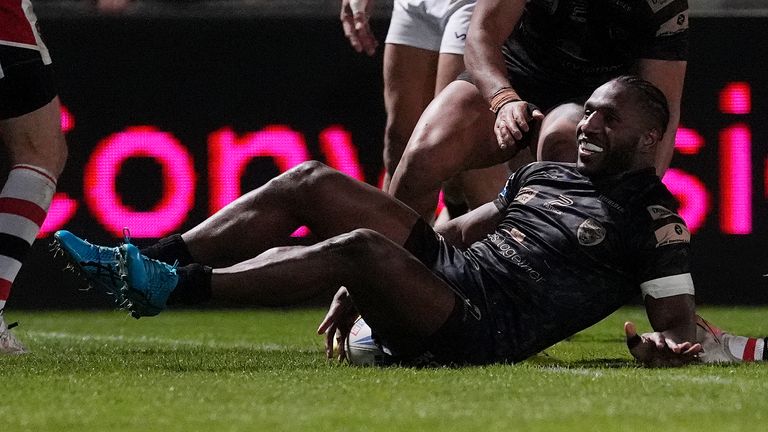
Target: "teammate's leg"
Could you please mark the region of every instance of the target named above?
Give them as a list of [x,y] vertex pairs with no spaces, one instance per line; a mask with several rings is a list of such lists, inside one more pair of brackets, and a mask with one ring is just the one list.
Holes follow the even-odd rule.
[[435,79],[438,67],[438,54],[434,51],[399,44],[387,43],[384,50],[383,70],[384,84],[384,98],[387,120],[384,138],[383,158],[385,167],[384,190],[388,190],[391,178],[401,158],[410,136],[421,114],[434,96]]
[[391,183],[390,192],[397,198],[409,205],[426,219],[430,221],[436,205],[438,194],[444,181],[467,169],[487,167],[506,161],[516,154],[516,149],[511,148],[500,150],[492,133],[494,118],[476,87],[468,82],[457,80],[448,85],[425,110],[416,127]]
[[544,161],[575,162],[577,157],[576,128],[577,125],[583,115],[583,107],[575,103],[567,103],[558,106],[551,110],[545,117],[542,122],[537,143],[537,160]]

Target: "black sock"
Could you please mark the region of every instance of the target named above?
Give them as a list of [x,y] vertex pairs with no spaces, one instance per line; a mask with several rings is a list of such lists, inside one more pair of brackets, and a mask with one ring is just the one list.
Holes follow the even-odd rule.
[[139,251],[147,257],[161,261],[171,265],[178,261],[179,266],[185,266],[194,262],[194,260],[180,234],[175,234],[161,239],[155,244]]
[[211,296],[211,286],[212,268],[196,263],[177,268],[177,273],[179,277],[177,285],[168,298],[168,304],[196,305],[210,300]]

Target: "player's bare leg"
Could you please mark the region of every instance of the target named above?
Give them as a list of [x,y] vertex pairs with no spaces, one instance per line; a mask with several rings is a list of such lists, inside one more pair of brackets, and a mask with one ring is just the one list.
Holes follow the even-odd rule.
[[475,86],[465,81],[454,81],[440,93],[425,111],[416,127],[390,185],[390,192],[397,198],[409,205],[426,219],[430,220],[435,209],[439,192],[444,181],[467,169],[487,167],[506,161],[517,153],[517,149],[500,150],[493,134],[494,118],[487,105]]
[[186,233],[182,237],[195,261],[213,266],[228,265],[249,259],[273,247],[289,245],[290,236],[298,227],[307,226],[316,238],[325,239],[360,228],[372,229],[399,243],[406,239],[418,215],[405,205],[377,188],[351,178],[318,162],[307,162],[280,175],[261,187],[244,195]]
[[544,161],[576,162],[577,157],[577,148],[576,133],[577,125],[583,115],[583,107],[575,103],[567,103],[559,106],[550,111],[545,117],[542,122],[537,143],[537,160]]
[[2,313],[10,294],[12,284],[21,267],[22,263],[38,233],[54,195],[58,177],[63,169],[67,155],[66,144],[60,129],[60,114],[59,101],[56,97],[44,106],[21,116],[0,120],[0,138],[9,156],[10,168],[6,181],[0,190],[0,353],[20,353],[25,351],[23,347],[8,330]]
[[391,44],[386,44],[384,49],[383,68],[384,90],[384,100],[387,119],[384,137],[383,157],[385,169],[384,190],[388,190],[391,178],[401,158],[412,132],[422,113],[434,96],[435,83],[438,75],[438,52],[403,45]]
[[369,325],[388,338],[395,338],[400,341],[411,341],[429,336],[441,327],[453,309],[455,300],[453,291],[399,244],[372,230],[360,229],[321,242],[316,245],[274,248],[257,257],[225,269],[214,269],[211,284],[213,297],[246,304],[288,305],[343,286],[347,287],[354,305]]

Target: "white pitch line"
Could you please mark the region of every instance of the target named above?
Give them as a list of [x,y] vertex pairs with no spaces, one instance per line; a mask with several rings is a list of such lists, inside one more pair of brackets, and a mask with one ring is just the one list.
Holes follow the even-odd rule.
[[86,342],[116,342],[132,344],[156,344],[174,346],[201,347],[216,348],[236,348],[253,349],[261,351],[285,351],[294,349],[285,345],[273,344],[255,344],[244,342],[240,342],[226,343],[214,341],[205,341],[163,338],[142,336],[136,337],[117,335],[102,335],[74,334],[62,332],[50,332],[26,331],[25,336],[34,338],[47,339],[67,339]]

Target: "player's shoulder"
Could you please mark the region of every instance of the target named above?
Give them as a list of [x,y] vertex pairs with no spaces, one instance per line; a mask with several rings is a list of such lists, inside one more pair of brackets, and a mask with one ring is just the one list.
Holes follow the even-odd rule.
[[573,180],[585,178],[578,171],[575,163],[558,162],[548,161],[537,161],[528,164],[518,170],[516,174],[521,178],[544,177],[554,179]]
[[689,28],[689,9],[688,0],[638,0],[640,4],[640,14],[647,18],[649,26],[653,27],[657,37],[670,36],[679,33],[684,33]]

